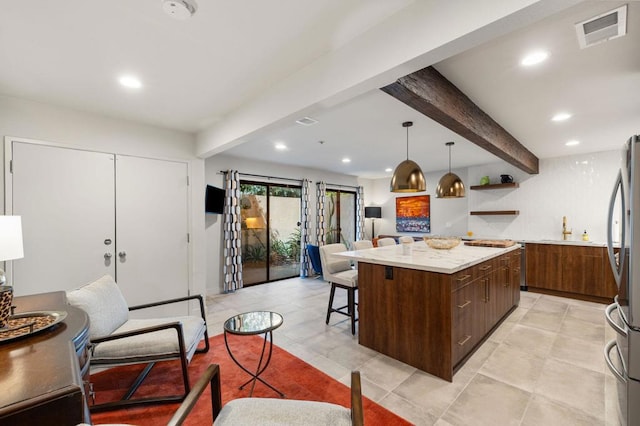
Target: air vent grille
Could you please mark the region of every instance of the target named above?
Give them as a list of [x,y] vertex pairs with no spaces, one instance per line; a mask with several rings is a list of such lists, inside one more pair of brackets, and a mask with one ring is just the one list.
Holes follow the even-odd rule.
[[580,47],[584,48],[626,35],[626,25],[627,5],[597,16],[576,24],[576,30]]
[[304,117],[296,121],[296,123],[307,126],[310,126],[314,124],[318,123],[318,121],[310,117]]

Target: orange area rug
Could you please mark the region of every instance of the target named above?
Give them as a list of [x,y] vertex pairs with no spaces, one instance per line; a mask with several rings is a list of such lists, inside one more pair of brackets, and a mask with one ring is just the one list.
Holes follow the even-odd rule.
[[[274,344],[271,363],[260,377],[284,393],[287,399],[324,401],[350,407],[350,389],[346,386]],[[249,395],[250,385],[240,391],[239,387],[250,377],[230,359],[222,334],[209,339],[211,347],[208,353],[194,355],[189,367],[190,380],[193,385],[210,364],[219,364],[221,373],[222,403]],[[92,414],[92,422],[97,425],[108,423],[127,423],[137,425],[163,425],[170,419],[179,404],[162,404],[127,408]],[[135,365],[113,368],[90,376],[96,393],[96,404],[120,399],[144,365]],[[181,374],[178,361],[169,361],[156,364],[134,397],[176,394],[181,388]],[[257,364],[264,339],[256,336],[241,336],[229,335],[229,344],[236,358],[251,371]],[[405,420],[363,396],[365,425],[410,425]],[[210,392],[208,388],[184,424],[189,425],[203,425],[212,423]],[[274,391],[258,381],[252,396],[275,398],[279,397]]]

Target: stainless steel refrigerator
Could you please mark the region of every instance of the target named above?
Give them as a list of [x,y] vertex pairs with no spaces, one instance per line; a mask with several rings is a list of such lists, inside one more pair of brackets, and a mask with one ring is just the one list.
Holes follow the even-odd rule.
[[611,327],[616,331],[616,338],[605,344],[604,355],[608,366],[617,379],[618,406],[621,423],[627,425],[640,425],[640,137],[636,135],[630,138],[624,146],[622,153],[621,165],[610,201],[608,224],[608,250],[610,263],[618,286],[618,293],[612,304],[606,308],[606,318]]

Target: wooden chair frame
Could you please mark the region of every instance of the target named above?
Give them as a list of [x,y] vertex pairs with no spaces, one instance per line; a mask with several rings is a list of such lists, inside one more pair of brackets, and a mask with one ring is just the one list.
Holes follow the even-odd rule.
[[[168,329],[175,329],[180,351],[162,356],[151,355],[147,358],[136,357],[135,363],[148,362],[147,365],[134,381],[129,389],[121,400],[100,404],[90,405],[90,411],[95,412],[135,405],[182,402],[191,390],[188,373],[188,361],[184,341],[183,329],[180,322],[175,321],[169,323],[148,327],[102,337],[91,339],[89,346],[92,354],[96,344]],[[184,390],[182,394],[157,397],[130,399],[148,375],[156,362],[169,360],[180,359]],[[207,353],[210,347],[208,337],[204,301],[201,295],[190,296],[133,306],[129,307],[129,311],[133,311],[192,300],[198,300],[201,316],[204,322],[204,347],[196,349],[195,353]],[[92,366],[118,365],[132,364],[124,358],[116,362],[112,361],[89,360]]]

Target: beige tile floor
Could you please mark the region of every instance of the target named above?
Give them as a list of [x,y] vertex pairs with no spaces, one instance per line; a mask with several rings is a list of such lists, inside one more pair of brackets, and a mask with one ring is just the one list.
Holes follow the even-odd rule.
[[[284,324],[274,332],[274,343],[345,384],[349,384],[350,370],[361,370],[364,395],[416,425],[617,425],[615,394],[615,380],[604,363],[602,348],[607,340],[615,337],[604,319],[604,305],[526,292],[521,292],[521,303],[457,373],[450,383],[359,345],[356,337],[352,337],[347,317],[333,314],[329,325],[324,324],[330,286],[322,280],[295,278],[242,289],[234,293],[206,297],[210,335],[220,334],[225,319],[239,313],[254,310],[271,310],[283,314]],[[339,291],[337,303],[345,301]]]

